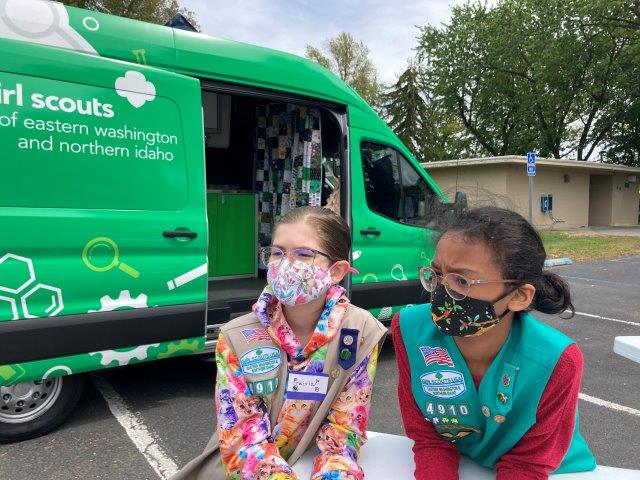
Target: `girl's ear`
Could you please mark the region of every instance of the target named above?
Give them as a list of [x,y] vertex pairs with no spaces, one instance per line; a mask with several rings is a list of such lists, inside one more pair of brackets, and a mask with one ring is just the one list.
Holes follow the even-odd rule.
[[535,295],[536,290],[533,285],[527,283],[522,285],[515,290],[513,295],[509,301],[507,305],[510,311],[516,312],[521,311],[527,310],[532,302]]
[[330,268],[330,271],[333,284],[337,284],[341,282],[348,272],[350,267],[349,262],[345,260],[335,262]]

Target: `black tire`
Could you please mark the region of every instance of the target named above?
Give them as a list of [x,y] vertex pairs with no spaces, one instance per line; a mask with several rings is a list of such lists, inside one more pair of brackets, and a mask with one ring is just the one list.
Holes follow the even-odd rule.
[[[0,395],[0,443],[12,443],[41,436],[53,430],[62,424],[71,413],[77,404],[83,390],[85,380],[84,375],[72,375],[50,380],[53,382],[61,382],[56,398],[44,407],[32,418],[21,420],[13,419],[9,420],[12,410]],[[39,384],[36,382],[26,382],[22,385],[25,389]],[[4,389],[6,396],[8,390]],[[14,406],[13,412],[17,411]],[[47,379],[44,383],[46,386]]]

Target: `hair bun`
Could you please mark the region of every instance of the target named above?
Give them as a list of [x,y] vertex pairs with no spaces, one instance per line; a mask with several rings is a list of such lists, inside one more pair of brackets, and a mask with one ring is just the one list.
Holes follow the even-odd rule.
[[555,273],[547,270],[543,270],[542,277],[540,284],[540,290],[536,291],[532,304],[533,308],[543,313],[552,314],[562,313],[569,309],[570,313],[569,318],[573,316],[575,312],[571,297],[569,286],[565,280]]

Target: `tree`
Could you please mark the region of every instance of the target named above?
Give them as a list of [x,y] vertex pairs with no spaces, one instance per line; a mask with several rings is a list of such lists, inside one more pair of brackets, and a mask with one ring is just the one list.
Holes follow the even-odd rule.
[[[605,140],[605,146],[600,157],[606,162],[625,164],[631,166],[640,167],[640,82],[633,81],[634,75],[629,75],[625,90],[630,103],[623,115],[613,125],[611,133]],[[595,18],[595,22],[618,35],[623,36],[627,41],[628,45],[622,60],[627,62],[625,70],[636,73],[640,64],[640,0],[634,0],[630,2],[626,0],[611,0],[600,5],[600,9]],[[634,78],[638,79],[638,72]]]
[[335,73],[343,80],[353,87],[356,92],[366,101],[374,107],[378,106],[381,88],[378,82],[376,69],[369,57],[369,48],[362,42],[356,41],[350,34],[343,32],[337,36],[327,39],[324,51],[311,45],[306,45],[306,56]]
[[465,134],[464,127],[459,120],[446,112],[432,98],[428,97],[424,83],[423,74],[419,65],[415,62],[410,62],[408,67],[398,78],[397,82],[393,86],[386,88],[381,97],[383,115],[389,125],[403,142],[414,154],[421,161],[430,161],[456,158],[469,152],[469,137]]
[[425,63],[434,91],[447,109],[456,113],[470,132],[487,152],[495,155],[518,154],[534,149],[557,158],[574,153],[578,160],[588,160],[604,143],[629,106],[630,100],[625,92],[636,70],[626,57],[629,43],[625,37],[595,21],[600,0],[502,0],[495,8],[489,8],[483,4],[470,4],[454,8],[450,24],[441,28],[423,27],[418,50]]
[[520,106],[521,100],[517,84],[509,76],[488,68],[487,63],[490,53],[488,41],[492,35],[487,31],[487,24],[490,13],[486,6],[469,4],[463,7],[454,7],[451,24],[442,29],[429,26],[423,27],[418,49],[418,57],[423,63],[428,92],[446,112],[455,115],[477,142],[481,154],[504,155],[518,152],[531,136],[530,122],[522,113]]
[[177,0],[60,0],[65,4],[70,6],[82,8],[153,23],[164,25],[178,13],[181,13],[197,30],[201,30],[195,13],[185,8],[180,6]]

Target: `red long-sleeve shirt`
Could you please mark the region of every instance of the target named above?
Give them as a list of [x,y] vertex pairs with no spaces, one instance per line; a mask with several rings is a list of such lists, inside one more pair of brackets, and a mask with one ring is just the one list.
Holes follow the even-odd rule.
[[[573,435],[578,397],[583,369],[583,356],[577,345],[572,344],[563,352],[558,361],[540,400],[537,411],[536,422],[531,428],[511,450],[502,456],[495,466],[496,480],[545,480],[560,464],[569,448]],[[427,421],[416,403],[411,390],[410,370],[406,350],[400,333],[399,314],[395,314],[391,328],[399,374],[398,393],[401,412],[406,433],[414,442],[413,452],[416,466],[415,480],[459,480],[458,472],[460,455],[455,445],[439,436],[431,423]],[[477,386],[482,378],[473,378]]]

